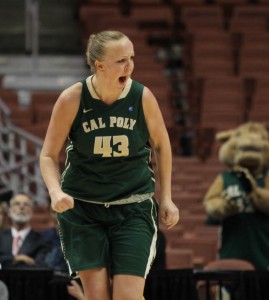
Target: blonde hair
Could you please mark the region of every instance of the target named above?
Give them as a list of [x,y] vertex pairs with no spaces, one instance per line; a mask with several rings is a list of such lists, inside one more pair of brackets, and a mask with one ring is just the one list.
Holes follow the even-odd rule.
[[88,41],[86,53],[87,63],[90,67],[92,73],[96,72],[95,62],[96,60],[101,61],[103,60],[105,53],[106,44],[109,42],[114,41],[118,41],[122,39],[123,38],[128,38],[126,35],[121,32],[117,31],[107,30],[108,31],[103,31],[96,34],[91,34]]

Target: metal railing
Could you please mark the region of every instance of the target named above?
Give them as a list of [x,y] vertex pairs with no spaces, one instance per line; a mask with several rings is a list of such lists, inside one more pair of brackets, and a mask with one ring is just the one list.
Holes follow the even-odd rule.
[[37,205],[48,205],[48,193],[40,173],[39,162],[39,155],[42,147],[43,141],[35,136],[13,125],[11,118],[12,113],[2,100],[0,98],[0,180],[4,186],[0,191],[0,195],[7,189],[12,190],[14,194],[21,192],[28,194],[34,200]]

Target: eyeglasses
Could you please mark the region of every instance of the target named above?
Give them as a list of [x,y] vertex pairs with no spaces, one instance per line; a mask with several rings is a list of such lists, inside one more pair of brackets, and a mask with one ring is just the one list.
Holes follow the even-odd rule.
[[16,201],[12,202],[11,201],[11,206],[19,206],[32,207],[32,204],[27,202],[23,202]]

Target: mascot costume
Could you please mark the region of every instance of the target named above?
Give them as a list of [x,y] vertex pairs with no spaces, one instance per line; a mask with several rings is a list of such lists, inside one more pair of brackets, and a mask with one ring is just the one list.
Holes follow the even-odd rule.
[[235,129],[217,133],[216,139],[223,143],[219,150],[219,160],[229,168],[219,174],[210,187],[204,198],[204,206],[209,217],[214,220],[220,222],[221,230],[219,258],[237,258],[250,261],[258,270],[269,270],[269,174],[268,170],[269,166],[269,139],[268,130],[260,123],[250,122],[242,125]]

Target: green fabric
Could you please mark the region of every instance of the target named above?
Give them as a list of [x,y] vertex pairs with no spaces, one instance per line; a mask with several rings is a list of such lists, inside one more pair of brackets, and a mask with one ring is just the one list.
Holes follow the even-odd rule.
[[83,84],[80,107],[71,129],[66,150],[67,154],[66,166],[62,176],[62,187],[65,192],[78,199],[91,201],[90,200],[103,203],[127,197],[131,195],[154,192],[155,184],[154,175],[150,163],[151,153],[151,149],[149,145],[149,135],[143,111],[142,102],[143,85],[133,81],[130,90],[125,98],[119,100],[110,105],[91,97],[85,79]]
[[62,247],[69,269],[70,275],[76,277],[78,271],[104,267],[108,268],[111,275],[120,274],[125,274],[141,276],[146,278],[151,266],[156,253],[156,247],[158,228],[158,206],[155,200],[151,198],[142,202],[122,205],[115,205],[108,208],[101,204],[92,204],[82,201],[76,199],[74,208],[58,215],[58,219],[60,227],[60,235]]
[[[229,197],[231,201],[235,201],[240,204],[241,212],[233,216],[226,219],[222,222],[222,230],[221,239],[220,258],[239,258],[247,260],[253,263],[257,269],[262,269],[260,270],[268,269],[269,265],[269,218],[268,216],[257,211],[252,207],[248,194],[244,190],[240,176],[233,172],[226,171],[222,173],[224,184],[224,191]],[[256,178],[257,183],[260,187],[264,186],[265,173]]]

